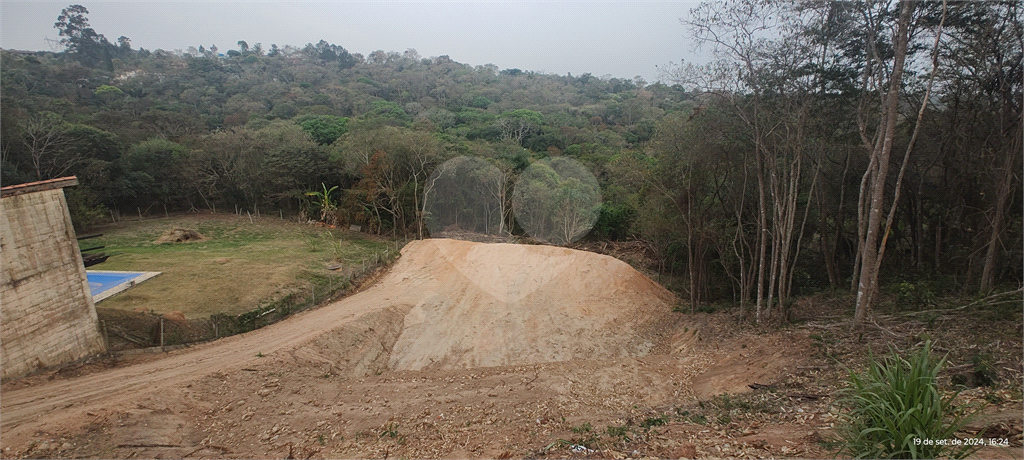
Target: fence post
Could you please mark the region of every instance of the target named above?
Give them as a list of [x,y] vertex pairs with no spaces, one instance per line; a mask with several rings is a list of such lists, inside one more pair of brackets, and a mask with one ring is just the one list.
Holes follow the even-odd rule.
[[110,345],[108,331],[106,325],[105,320],[101,320],[100,323],[101,321],[102,330],[105,343],[105,348],[106,346],[108,353],[110,350]]
[[164,338],[164,319],[161,315],[160,322],[160,342],[161,352],[165,352],[164,347],[165,343]]

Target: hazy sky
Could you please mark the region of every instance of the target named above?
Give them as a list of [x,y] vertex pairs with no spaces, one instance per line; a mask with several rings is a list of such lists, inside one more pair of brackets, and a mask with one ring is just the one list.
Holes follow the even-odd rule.
[[0,46],[6,49],[50,50],[45,40],[59,38],[53,25],[63,8],[78,2],[87,8],[90,25],[114,43],[119,36],[129,36],[133,48],[176,50],[198,45],[216,45],[221,53],[237,48],[238,40],[245,40],[250,46],[259,42],[268,50],[271,44],[300,46],[323,39],[365,56],[374,50],[399,51],[414,47],[424,58],[448,54],[453,60],[475,66],[490,63],[502,69],[511,68],[558,74],[590,74],[630,78],[638,74],[650,82],[657,78],[657,67],[684,58],[689,61],[703,61],[693,50],[686,28],[678,22],[697,3],[693,1],[659,2],[364,2],[90,2],[86,0],[71,0],[59,3],[3,1]]

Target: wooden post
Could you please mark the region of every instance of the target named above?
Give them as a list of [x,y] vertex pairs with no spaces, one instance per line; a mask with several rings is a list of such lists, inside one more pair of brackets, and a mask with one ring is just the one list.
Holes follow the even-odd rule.
[[104,320],[99,321],[101,322],[102,330],[105,343],[105,348],[106,346],[108,353],[110,347],[108,331]]
[[160,342],[161,352],[165,351],[164,350],[164,343],[165,345],[164,336],[164,319],[162,316],[160,319]]

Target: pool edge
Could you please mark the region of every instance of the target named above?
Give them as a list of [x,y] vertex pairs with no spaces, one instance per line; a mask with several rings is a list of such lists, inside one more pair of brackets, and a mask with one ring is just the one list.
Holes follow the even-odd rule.
[[163,272],[148,272],[126,271],[91,270],[86,270],[87,273],[108,274],[139,273],[140,275],[93,296],[93,303],[95,304],[110,297],[123,292],[133,287],[138,284],[153,278],[161,274]]

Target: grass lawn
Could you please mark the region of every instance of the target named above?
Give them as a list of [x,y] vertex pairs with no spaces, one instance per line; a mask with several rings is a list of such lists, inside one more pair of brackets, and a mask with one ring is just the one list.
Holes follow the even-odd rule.
[[[370,236],[338,229],[327,229],[269,217],[250,219],[246,216],[215,213],[192,213],[168,217],[104,225],[79,234],[103,233],[101,237],[79,241],[81,249],[104,245],[101,251],[112,255],[107,261],[88,268],[100,270],[159,271],[161,275],[123,293],[100,302],[98,308],[128,310],[143,309],[161,313],[180,311],[190,318],[205,317],[215,313],[236,314],[247,311],[292,292],[307,290],[315,283],[321,284],[340,279],[362,266],[362,262],[387,249],[387,241]],[[155,243],[166,232],[177,228],[194,230],[206,237],[201,241],[182,243]],[[341,270],[328,270],[328,265],[343,263]]]

